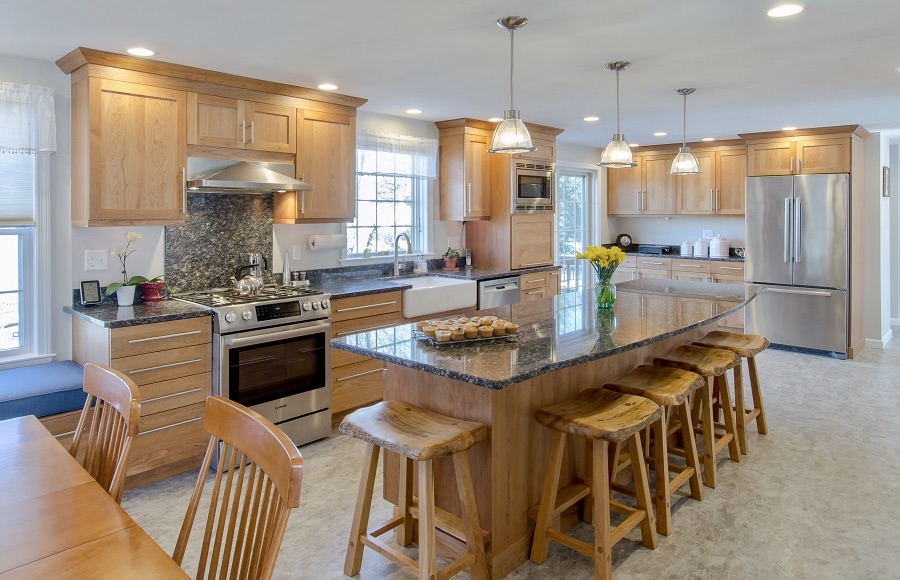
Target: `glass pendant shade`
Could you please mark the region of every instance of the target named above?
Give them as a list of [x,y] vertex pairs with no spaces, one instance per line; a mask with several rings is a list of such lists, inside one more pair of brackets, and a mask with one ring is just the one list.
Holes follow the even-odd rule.
[[669,173],[674,175],[687,174],[696,174],[700,173],[699,163],[697,159],[690,150],[690,147],[682,146],[674,159]]
[[614,134],[612,138],[602,152],[600,162],[596,165],[612,168],[622,168],[633,167],[636,165],[633,160],[632,152],[623,134]]
[[514,154],[534,151],[532,139],[529,132],[520,118],[518,110],[506,110],[503,119],[496,128],[492,138],[491,147],[487,150],[491,153],[503,153]]

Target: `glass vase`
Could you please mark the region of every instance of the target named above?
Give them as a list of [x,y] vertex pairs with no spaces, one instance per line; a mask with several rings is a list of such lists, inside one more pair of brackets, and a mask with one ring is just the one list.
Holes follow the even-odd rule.
[[594,287],[597,309],[609,309],[613,308],[616,298],[616,286],[611,282],[610,278],[604,278],[597,282]]

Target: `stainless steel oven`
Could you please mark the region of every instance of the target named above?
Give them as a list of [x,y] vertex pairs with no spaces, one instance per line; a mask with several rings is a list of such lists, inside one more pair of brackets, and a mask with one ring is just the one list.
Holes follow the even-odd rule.
[[533,162],[522,160],[513,160],[511,190],[512,194],[511,205],[512,212],[526,212],[530,211],[553,212],[555,203],[554,165],[550,163]]

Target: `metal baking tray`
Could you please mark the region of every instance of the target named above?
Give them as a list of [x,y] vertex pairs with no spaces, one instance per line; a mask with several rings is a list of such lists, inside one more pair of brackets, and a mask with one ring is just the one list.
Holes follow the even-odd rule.
[[470,345],[482,343],[501,342],[518,342],[518,338],[522,331],[520,328],[519,333],[488,338],[480,337],[469,339],[464,338],[460,340],[453,341],[453,340],[441,342],[434,337],[430,337],[424,334],[424,332],[417,330],[413,330],[413,335],[416,340],[433,346],[440,347],[455,345]]

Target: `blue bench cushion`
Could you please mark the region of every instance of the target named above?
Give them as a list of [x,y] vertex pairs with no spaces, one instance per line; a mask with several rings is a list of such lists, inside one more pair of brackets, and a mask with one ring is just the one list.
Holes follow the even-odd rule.
[[83,368],[71,361],[57,361],[48,363],[4,370],[0,371],[0,420],[29,415],[40,417],[57,414],[82,408],[87,397],[82,388],[83,380]]

